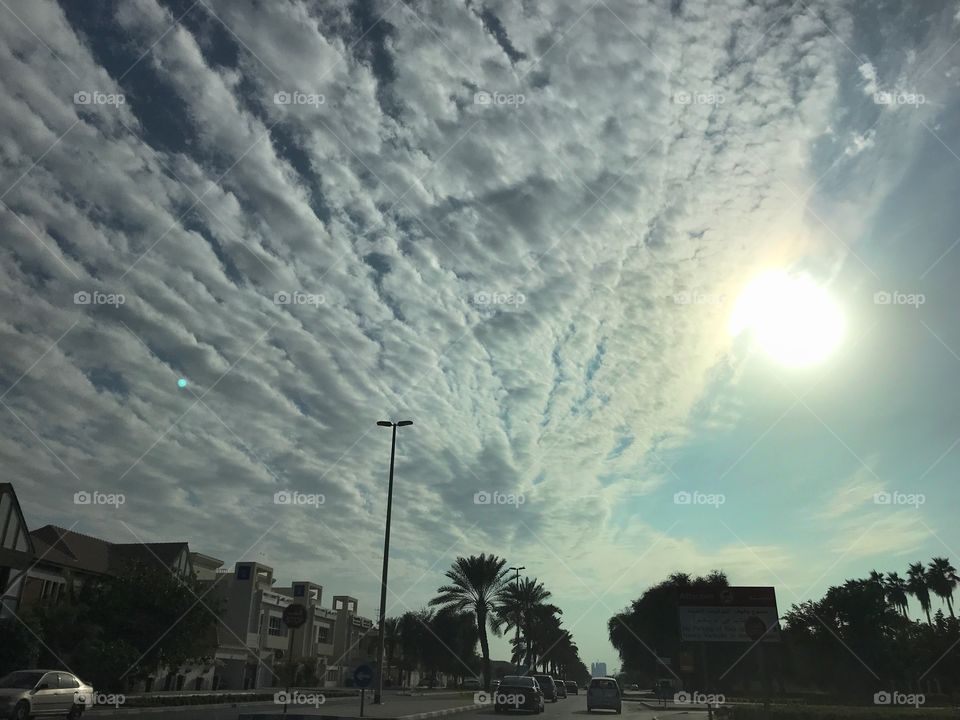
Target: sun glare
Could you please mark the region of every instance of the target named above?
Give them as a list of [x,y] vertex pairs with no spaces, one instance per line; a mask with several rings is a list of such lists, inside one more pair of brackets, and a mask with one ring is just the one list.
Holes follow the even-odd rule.
[[844,331],[844,316],[825,290],[806,276],[792,275],[780,270],[766,272],[754,280],[746,287],[736,303],[730,321],[730,332],[734,337],[746,332],[777,362],[792,367],[802,367],[817,364],[830,355],[840,342]]

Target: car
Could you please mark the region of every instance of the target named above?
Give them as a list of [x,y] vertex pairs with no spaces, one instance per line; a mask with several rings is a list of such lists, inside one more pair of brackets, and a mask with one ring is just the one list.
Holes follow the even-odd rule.
[[506,676],[500,681],[499,686],[494,694],[494,710],[498,713],[514,710],[523,710],[536,714],[543,712],[544,708],[543,692],[538,682],[534,677],[526,676]]
[[94,699],[93,687],[82,681],[71,673],[59,670],[18,670],[10,673],[0,678],[0,717],[22,720],[35,716],[64,716],[71,719],[79,718],[85,709],[92,707]]
[[544,699],[553,702],[557,702],[558,700],[556,685],[552,677],[545,674],[536,674],[531,676],[536,679],[542,691]]
[[554,682],[556,689],[558,698],[563,699],[567,699],[567,694],[565,682],[562,680],[554,678]]
[[576,682],[571,680],[565,680],[564,683],[568,694],[579,694],[579,688]]
[[587,689],[587,711],[591,712],[596,709],[604,709],[615,710],[619,715],[622,711],[621,692],[617,681],[611,677],[593,677]]
[[481,687],[481,683],[479,679],[475,678],[465,678],[462,683],[462,688],[468,690],[479,690]]
[[498,679],[491,681],[490,690],[492,692],[496,692],[499,686],[501,681]]

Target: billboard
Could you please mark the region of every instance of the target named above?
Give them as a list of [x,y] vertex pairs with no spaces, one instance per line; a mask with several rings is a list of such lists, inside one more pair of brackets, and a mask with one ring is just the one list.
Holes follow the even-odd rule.
[[733,586],[701,589],[677,590],[677,601],[681,639],[685,641],[702,642],[776,642],[780,641],[778,616],[774,587],[762,587]]

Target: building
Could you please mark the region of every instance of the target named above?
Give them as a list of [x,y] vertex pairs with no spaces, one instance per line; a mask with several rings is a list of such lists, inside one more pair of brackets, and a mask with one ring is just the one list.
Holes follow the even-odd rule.
[[[219,567],[203,566],[204,576],[197,574],[205,593],[225,608],[222,620],[217,629],[216,674],[212,684],[214,688],[245,689],[284,686],[286,679],[286,662],[293,660],[302,678],[313,680],[309,685],[330,686],[344,685],[355,666],[368,658],[364,641],[373,637],[373,622],[357,614],[357,599],[347,596],[334,596],[331,608],[323,608],[323,586],[309,581],[297,581],[286,587],[278,587],[271,567],[257,562],[237,562],[232,572]],[[282,621],[283,610],[294,602],[307,607],[307,621],[302,627],[291,630]]]
[[[29,532],[11,484],[0,482],[0,618],[38,604],[67,602],[84,583],[117,574],[134,565],[145,565],[197,580],[198,603],[211,610],[220,608],[219,618],[208,640],[212,662],[165,669],[146,678],[137,691],[265,688],[285,685],[287,663],[293,660],[304,683],[320,687],[347,685],[356,666],[373,658],[376,639],[373,621],[359,615],[357,598],[344,595],[333,596],[329,607],[324,607],[323,586],[303,579],[282,587],[276,586],[273,568],[258,562],[237,562],[230,571],[220,559],[190,550],[187,542],[139,543],[116,543],[49,524]],[[282,621],[283,610],[294,602],[307,607],[307,622],[301,627],[290,631]]]
[[0,482],[0,619],[13,617],[18,611],[21,603],[26,574],[37,556],[12,484]]
[[607,668],[606,663],[602,662],[592,662],[591,665],[591,677],[603,677],[607,676]]

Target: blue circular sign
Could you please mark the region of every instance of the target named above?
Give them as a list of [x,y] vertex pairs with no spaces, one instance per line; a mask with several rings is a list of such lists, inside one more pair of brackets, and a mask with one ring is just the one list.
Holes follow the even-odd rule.
[[372,683],[374,672],[372,667],[364,664],[356,667],[353,674],[354,683],[357,687],[366,688]]

